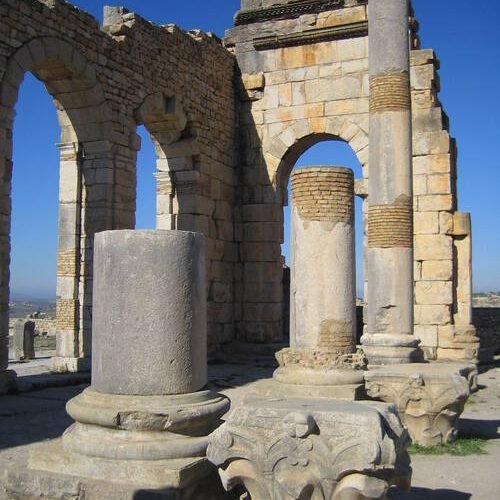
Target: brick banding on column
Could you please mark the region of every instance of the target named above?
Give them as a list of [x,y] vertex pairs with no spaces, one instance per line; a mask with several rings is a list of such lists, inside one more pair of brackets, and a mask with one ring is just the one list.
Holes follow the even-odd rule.
[[57,258],[57,276],[62,277],[73,277],[77,275],[77,251],[74,247],[73,249],[59,250]]
[[369,208],[368,217],[368,247],[373,248],[387,248],[402,247],[411,248],[413,239],[413,226],[411,201],[407,200],[401,203],[373,206]]
[[297,208],[301,218],[305,220],[317,221],[342,222],[353,226],[354,200],[354,182],[352,170],[336,167],[326,167],[324,168],[303,168],[292,173],[291,179],[293,206]]
[[411,105],[411,99],[409,79],[409,75],[405,72],[399,72],[397,73],[390,73],[377,75],[370,78],[370,112],[375,113],[380,113],[390,111],[402,111],[409,110]]
[[77,304],[78,301],[71,299],[58,299],[56,302],[56,329],[59,331],[71,331],[75,330],[76,326]]

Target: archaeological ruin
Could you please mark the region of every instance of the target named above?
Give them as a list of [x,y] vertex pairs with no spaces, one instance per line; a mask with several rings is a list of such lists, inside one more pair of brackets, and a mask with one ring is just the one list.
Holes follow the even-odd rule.
[[[471,215],[459,211],[457,196],[457,148],[439,97],[439,61],[432,49],[419,47],[418,24],[409,0],[244,0],[223,40],[202,31],[184,31],[173,25],[157,26],[122,7],[105,7],[103,25],[65,0],[2,0],[0,7],[0,223],[0,393],[16,390],[16,373],[8,369],[9,271],[13,126],[19,88],[27,71],[42,81],[53,100],[61,127],[56,320],[57,352],[51,363],[53,372],[92,371],[92,385],[66,406],[74,422],[61,439],[32,450],[27,467],[38,479],[38,495],[50,483],[51,498],[66,498],[72,477],[79,477],[88,498],[105,498],[93,481],[117,482],[125,498],[140,498],[135,492],[155,490],[179,499],[237,498],[245,490],[251,499],[383,498],[391,485],[409,487],[412,472],[406,450],[410,439],[425,446],[446,443],[456,437],[456,421],[475,386],[480,347],[472,316]],[[280,344],[274,378],[256,382],[242,405],[227,413],[229,400],[206,389],[207,356],[252,344]],[[156,153],[156,231],[135,231],[137,130],[142,124],[150,133]],[[316,165],[291,171],[300,155],[314,144],[328,140],[343,141],[351,147],[362,167],[362,179],[343,166]],[[363,199],[365,274],[365,321],[360,345],[356,345],[354,197]],[[290,297],[286,297],[283,276],[283,206],[292,207],[292,253]],[[17,351],[27,342],[25,323],[19,325]],[[282,345],[289,325],[290,345]]]

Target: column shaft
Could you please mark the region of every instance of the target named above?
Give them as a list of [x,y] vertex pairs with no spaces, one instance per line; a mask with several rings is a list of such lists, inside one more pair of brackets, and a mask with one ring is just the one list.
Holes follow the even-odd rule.
[[370,157],[367,267],[368,274],[367,315],[367,332],[361,339],[370,364],[379,364],[409,362],[415,357],[418,341],[413,335],[413,230],[411,98],[409,76],[409,36],[408,27],[409,5],[407,0],[371,0],[369,15],[370,50],[369,54],[370,76]]

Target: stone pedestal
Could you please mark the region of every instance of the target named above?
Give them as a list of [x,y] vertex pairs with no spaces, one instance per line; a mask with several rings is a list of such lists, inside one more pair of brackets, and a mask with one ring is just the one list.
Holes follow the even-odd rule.
[[425,364],[415,363],[403,365],[375,368],[365,372],[366,391],[370,397],[394,404],[397,408],[402,420],[414,442],[424,446],[440,445],[452,441],[457,435],[457,421],[464,408],[465,403],[471,391],[477,390],[477,368],[473,365],[463,365],[447,363],[439,363]]
[[[63,435],[62,446],[54,444],[59,451],[54,457],[50,448],[41,448],[31,453],[30,464],[31,469],[75,475],[87,479],[112,481],[129,487],[131,491],[146,488],[177,489],[179,494],[204,481],[210,482],[214,471],[206,461],[207,436],[220,424],[220,417],[228,410],[229,402],[225,397],[203,389],[207,382],[205,257],[203,236],[195,233],[175,231],[108,231],[96,235],[94,253],[92,386],[67,404],[67,411],[76,422]],[[192,498],[220,498],[211,495]]]
[[406,449],[410,441],[392,405],[371,403],[318,400],[278,400],[269,401],[247,400],[244,407],[239,407],[232,411],[226,423],[211,435],[207,455],[210,460],[219,467],[219,474],[226,489],[245,487],[252,499],[279,500],[283,499],[308,500],[320,498],[341,500],[345,498],[368,499],[382,499],[390,485],[395,484],[402,487],[410,487],[411,470]]
[[[275,381],[283,384],[281,392],[288,391],[291,397],[296,391],[292,386],[302,386],[302,394],[320,395],[320,386],[329,397],[335,394],[332,387],[339,387],[339,396],[355,399],[363,379],[364,357],[356,353],[355,338],[356,327],[355,296],[354,200],[354,183],[352,170],[340,167],[308,167],[295,170],[291,177],[292,191],[291,284],[290,311],[290,347],[279,352],[277,356],[280,366],[274,374]],[[278,385],[272,384],[274,389],[279,389]]]

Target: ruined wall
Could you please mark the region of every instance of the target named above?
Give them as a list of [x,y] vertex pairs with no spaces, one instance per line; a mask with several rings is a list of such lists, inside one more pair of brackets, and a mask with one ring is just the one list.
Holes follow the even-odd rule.
[[[234,28],[227,32],[225,43],[236,55],[241,75],[239,114],[239,131],[241,147],[236,232],[240,244],[241,266],[238,300],[242,303],[238,334],[240,339],[247,341],[271,341],[280,338],[282,301],[280,244],[283,238],[282,206],[287,203],[287,184],[290,173],[297,159],[308,147],[322,140],[343,140],[351,146],[362,166],[363,176],[356,184],[357,195],[367,197],[369,105],[367,0],[350,0],[301,2],[253,0],[244,0]],[[428,359],[473,358],[477,355],[477,340],[465,307],[470,304],[470,268],[467,264],[467,251],[459,245],[467,235],[457,228],[456,169],[456,146],[449,134],[448,121],[438,100],[439,84],[438,63],[432,50],[418,50],[418,38],[413,34],[414,49],[411,55],[411,82],[413,111],[415,288],[415,334],[421,338]]]
[[[233,231],[234,139],[233,58],[215,37],[199,32],[186,33],[173,26],[156,26],[127,11],[112,7],[106,11],[102,30],[92,17],[62,0],[3,0],[0,4],[0,162],[2,185],[0,241],[2,259],[0,305],[2,316],[1,337],[8,333],[8,306],[11,160],[12,156],[12,125],[19,86],[26,71],[30,71],[43,82],[55,101],[61,127],[61,142],[58,279],[57,287],[58,313],[58,349],[56,369],[77,369],[75,361],[90,354],[91,293],[92,287],[92,240],[96,232],[108,229],[133,228],[136,202],[136,155],[141,143],[135,128],[143,123],[153,137],[158,155],[158,194],[157,227],[200,231],[206,235],[209,282],[209,300],[210,342],[217,343],[232,337],[232,301],[233,263],[236,259]],[[0,355],[2,367],[7,357],[3,346]]]

